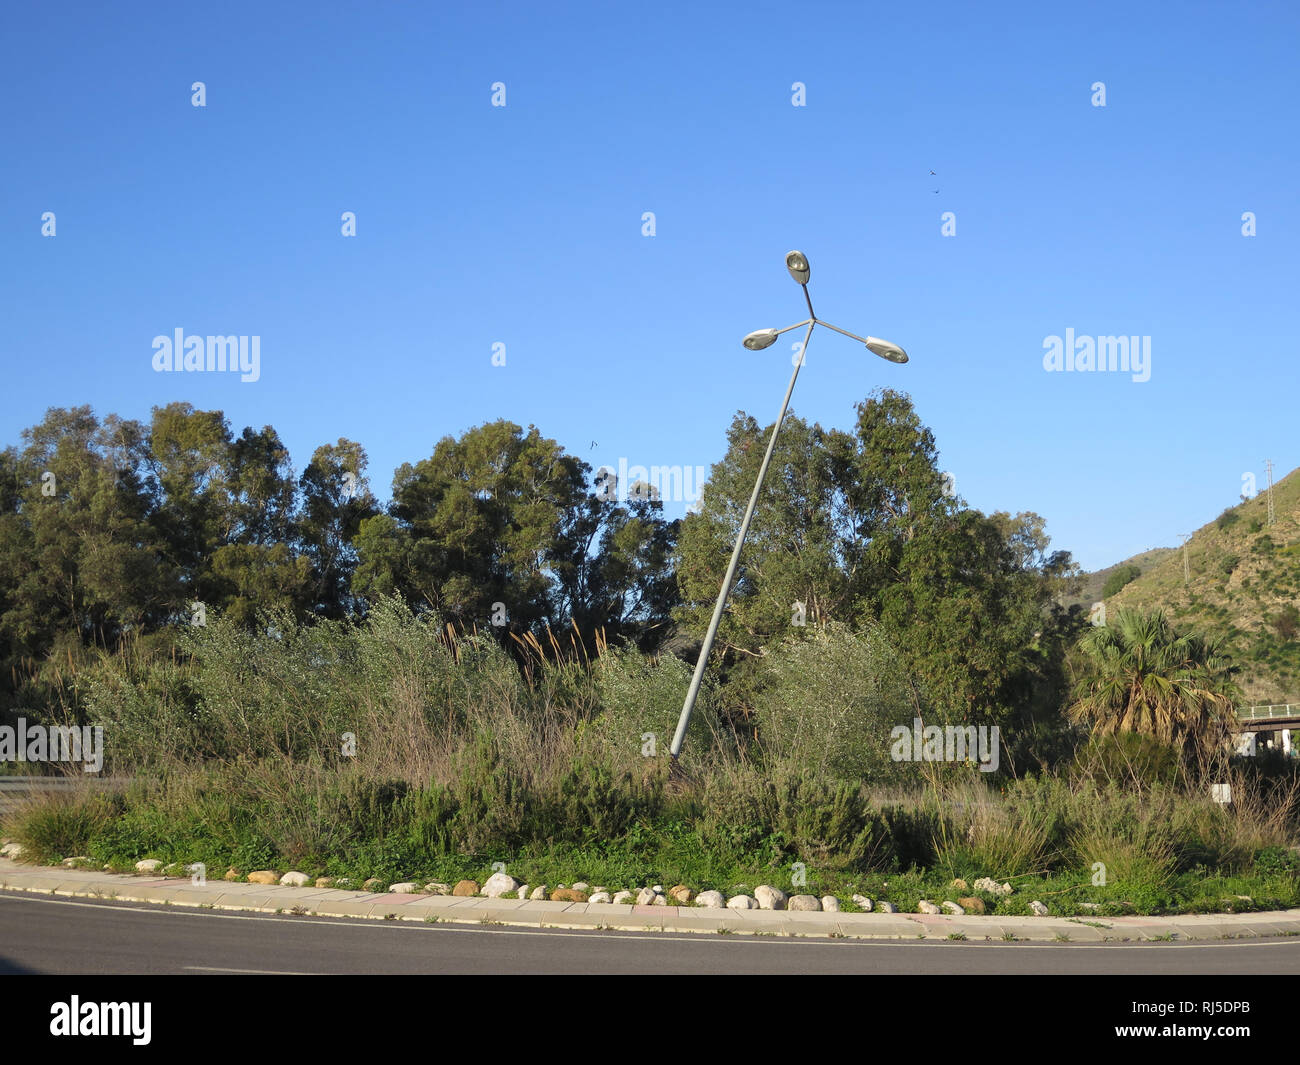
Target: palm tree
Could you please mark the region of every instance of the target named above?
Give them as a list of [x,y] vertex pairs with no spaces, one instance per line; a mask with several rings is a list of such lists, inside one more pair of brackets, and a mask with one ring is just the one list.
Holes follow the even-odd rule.
[[1095,733],[1137,732],[1178,746],[1186,755],[1209,754],[1219,747],[1237,723],[1233,702],[1239,693],[1231,678],[1236,671],[1219,640],[1175,631],[1161,611],[1146,613],[1122,608],[1114,617],[1114,625],[1091,628],[1080,643],[1095,669],[1076,689],[1075,701],[1066,711],[1072,720],[1090,725]]

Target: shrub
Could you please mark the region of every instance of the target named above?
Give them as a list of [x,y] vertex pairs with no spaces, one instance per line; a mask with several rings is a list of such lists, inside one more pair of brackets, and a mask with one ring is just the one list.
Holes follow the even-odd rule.
[[758,696],[755,708],[761,747],[769,761],[841,779],[881,784],[903,779],[903,764],[890,758],[890,730],[897,725],[911,725],[916,708],[908,679],[886,639],[876,628],[856,633],[837,623],[801,639],[789,641],[772,651],[766,664],[767,684]]

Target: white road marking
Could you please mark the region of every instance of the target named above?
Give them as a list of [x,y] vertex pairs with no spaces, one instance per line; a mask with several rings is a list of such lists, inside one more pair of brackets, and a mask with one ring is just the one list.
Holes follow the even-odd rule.
[[320,974],[292,971],[279,971],[238,968],[226,968],[191,966],[184,966],[183,969],[189,971],[215,973],[250,974],[307,976]]

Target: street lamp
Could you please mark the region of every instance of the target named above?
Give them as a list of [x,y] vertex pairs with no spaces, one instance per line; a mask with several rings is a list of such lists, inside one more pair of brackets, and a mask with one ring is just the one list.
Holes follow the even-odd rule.
[[730,560],[698,658],[670,749],[672,765],[676,767],[707,663],[736,573],[740,556],[799,372],[814,328],[819,324],[857,341],[883,359],[900,364],[908,362],[907,353],[898,346],[875,337],[861,337],[817,318],[813,309],[807,287],[810,276],[810,263],[802,252],[795,250],[785,256],[786,267],[791,276],[801,287],[809,312],[809,318],[782,329],[761,329],[744,337],[743,346],[752,351],[759,351],[771,346],[781,334],[804,326],[808,329],[787,388],[781,409],[772,431],[749,502],[740,526]]

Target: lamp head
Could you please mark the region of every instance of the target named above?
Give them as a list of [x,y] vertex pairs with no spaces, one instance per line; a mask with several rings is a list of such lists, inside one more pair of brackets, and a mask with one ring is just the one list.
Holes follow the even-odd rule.
[[909,361],[907,353],[900,347],[888,341],[873,337],[868,337],[865,344],[868,349],[882,358],[898,364],[903,364]]
[[810,277],[810,265],[803,253],[797,250],[793,250],[788,253],[785,258],[787,269],[794,280],[802,285],[806,285]]
[[778,336],[777,330],[769,328],[755,331],[747,335],[743,341],[744,347],[752,351],[759,351],[771,346],[776,340]]

